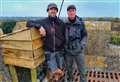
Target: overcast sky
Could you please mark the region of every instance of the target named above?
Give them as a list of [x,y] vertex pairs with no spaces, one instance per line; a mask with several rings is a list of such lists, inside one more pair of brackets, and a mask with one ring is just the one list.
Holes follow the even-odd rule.
[[[120,0],[65,0],[61,13],[61,15],[59,16],[63,17],[67,16],[66,11],[66,9],[68,5],[73,4],[77,7],[77,12],[78,16],[83,17],[119,17],[120,19]],[[62,1],[63,0],[0,0],[0,16],[11,16],[9,17],[13,16],[18,17],[30,16],[39,17],[37,16],[42,17],[46,17],[47,15],[46,9],[48,4],[53,2],[57,4],[57,5],[59,9]]]

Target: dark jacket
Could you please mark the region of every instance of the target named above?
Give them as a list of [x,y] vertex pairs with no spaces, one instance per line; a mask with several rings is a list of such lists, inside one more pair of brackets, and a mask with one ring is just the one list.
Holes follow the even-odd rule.
[[46,35],[44,38],[44,46],[46,51],[59,51],[64,49],[65,37],[65,29],[64,24],[59,18],[55,17],[56,18],[48,17],[40,21],[36,21],[35,26],[34,25],[33,21],[32,23],[31,21],[31,27],[32,25],[37,28],[39,29],[42,25],[43,28],[45,28],[47,34]]
[[84,23],[81,18],[80,18],[76,16],[76,20],[73,22],[72,22],[68,19],[67,19],[64,21],[66,26],[66,44],[65,48],[66,52],[72,55],[77,55],[78,53],[82,53],[83,52],[87,42],[87,31],[86,31]]

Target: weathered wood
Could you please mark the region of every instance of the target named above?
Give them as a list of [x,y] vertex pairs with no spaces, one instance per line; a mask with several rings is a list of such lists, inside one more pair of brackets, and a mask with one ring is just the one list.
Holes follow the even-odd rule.
[[31,40],[35,40],[36,39],[41,38],[41,36],[38,30],[34,28],[31,28],[30,30],[31,36]]
[[27,26],[26,28],[27,21],[18,21],[17,20],[16,25],[13,30],[12,32],[15,32],[19,30],[28,28]]
[[14,49],[10,49],[6,48],[5,50],[4,48],[2,52],[5,53],[2,55],[9,57],[19,58],[24,59],[32,60],[36,59],[42,55],[44,54],[44,50],[41,48],[39,48],[35,50],[29,51],[31,50],[22,50]]
[[38,30],[34,28],[30,28],[32,29],[21,29],[9,34],[2,35],[0,38],[0,40],[22,40],[29,41],[34,40],[41,37]]
[[30,69],[35,68],[44,62],[45,58],[44,55],[42,55],[38,58],[33,60],[30,60],[19,58],[10,57],[4,56],[4,63],[7,64],[18,66],[28,68],[32,68]]
[[19,30],[15,32],[2,35],[0,38],[0,40],[31,40],[30,31],[31,30],[25,29],[21,29],[23,30]]
[[31,78],[32,82],[37,82],[37,72],[36,67],[35,69],[31,69]]
[[41,48],[34,50],[33,54],[34,52],[34,55],[33,55],[35,59],[41,56],[42,56],[46,55],[44,53],[44,49],[42,48]]
[[39,48],[43,46],[42,40],[39,38],[38,39],[30,41],[6,41],[8,40],[2,41],[0,43],[1,43],[1,47],[4,48],[18,49],[23,50],[34,50]]
[[37,49],[43,46],[43,41],[39,38],[32,41],[33,50]]
[[18,82],[18,80],[16,70],[14,66],[10,65],[9,64],[10,75],[11,73],[12,82]]
[[[41,64],[44,60],[45,59],[44,56],[44,52],[42,48],[43,44],[41,37],[38,30],[34,28],[31,28],[29,29],[24,26],[23,28],[20,27],[19,31],[18,29],[13,31],[12,33],[0,36],[0,43],[3,50],[4,63],[7,64],[23,67],[30,68],[34,68]],[[18,25],[22,25],[20,24],[22,23],[18,24]],[[23,23],[24,25],[24,22]]]
[[3,78],[2,74],[0,72],[0,82],[2,82]]

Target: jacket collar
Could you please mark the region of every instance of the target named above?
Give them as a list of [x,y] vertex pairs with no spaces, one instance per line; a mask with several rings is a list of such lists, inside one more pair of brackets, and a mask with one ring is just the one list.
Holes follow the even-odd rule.
[[[81,22],[78,16],[76,16],[76,19],[74,23],[72,24],[80,24]],[[70,20],[67,18],[65,23],[67,24],[71,24]]]

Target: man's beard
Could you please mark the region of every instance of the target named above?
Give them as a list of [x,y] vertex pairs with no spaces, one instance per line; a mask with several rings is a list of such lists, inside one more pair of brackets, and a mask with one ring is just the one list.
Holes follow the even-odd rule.
[[53,13],[50,15],[48,16],[52,17],[56,17],[57,14]]

